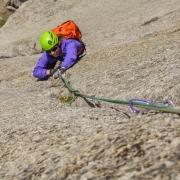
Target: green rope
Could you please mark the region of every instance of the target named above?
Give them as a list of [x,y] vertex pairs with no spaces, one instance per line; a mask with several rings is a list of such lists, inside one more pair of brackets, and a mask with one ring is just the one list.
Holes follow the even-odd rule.
[[[102,101],[114,103],[124,104],[125,105],[129,105],[129,101],[121,100],[117,100],[113,99],[105,98],[94,97],[82,94],[81,94],[79,90],[75,90],[70,84],[64,77],[63,78],[61,74],[59,71],[58,75],[65,84],[70,91],[71,92],[75,95],[75,97],[89,98],[90,99]],[[173,113],[180,114],[180,109],[172,108],[167,107],[167,106],[152,104],[146,104],[138,102],[132,102],[133,106],[144,108],[155,110],[163,111],[165,112],[169,112]]]

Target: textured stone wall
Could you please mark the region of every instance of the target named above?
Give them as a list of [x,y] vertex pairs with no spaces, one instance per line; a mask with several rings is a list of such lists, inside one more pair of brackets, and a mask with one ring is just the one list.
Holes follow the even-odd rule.
[[0,19],[7,20],[8,18],[12,13],[13,12],[11,12],[4,6],[6,6],[6,2],[5,4],[4,0],[0,0]]
[[28,0],[0,0],[0,19],[7,20],[9,17],[10,16],[17,10],[15,9],[18,9],[21,5],[23,3]]
[[52,180],[62,179],[73,180],[148,180],[152,179],[159,180],[180,180],[180,118],[179,114],[165,113],[158,111],[139,109],[141,113],[133,114],[128,106],[101,101],[102,107],[97,107],[95,101],[78,97],[72,104],[62,104],[57,97],[73,96],[60,79],[50,79],[46,81],[38,81],[32,75],[32,71],[42,53],[39,44],[39,37],[45,30],[50,29],[69,19],[74,20],[82,31],[83,39],[87,48],[87,54],[71,68],[66,73],[66,79],[74,88],[85,94],[114,99],[128,100],[135,98],[146,100],[152,103],[162,102],[166,99],[170,99],[176,107],[180,106],[180,46],[179,42],[180,26],[179,22],[180,12],[179,0],[141,0],[131,1],[109,0],[88,0],[84,1],[74,0],[69,1],[59,0],[29,0],[17,9],[0,30],[0,139],[0,179],[7,180],[17,179]]

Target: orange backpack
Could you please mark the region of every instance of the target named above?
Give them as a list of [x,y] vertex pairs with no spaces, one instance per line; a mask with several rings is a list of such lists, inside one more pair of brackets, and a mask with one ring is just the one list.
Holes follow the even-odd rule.
[[63,23],[57,27],[52,29],[53,32],[57,35],[63,35],[65,39],[66,38],[67,39],[71,38],[76,39],[82,42],[82,36],[81,32],[78,27],[73,21],[69,20],[70,21],[67,21]]

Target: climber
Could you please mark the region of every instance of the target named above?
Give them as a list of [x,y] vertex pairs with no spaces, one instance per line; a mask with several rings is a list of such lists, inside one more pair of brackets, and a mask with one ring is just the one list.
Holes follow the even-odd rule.
[[[83,44],[79,41],[76,39],[67,39],[65,38],[61,35],[57,35],[52,31],[47,31],[42,34],[40,38],[40,42],[41,46],[44,51],[42,55],[39,59],[33,71],[33,75],[40,80],[45,80],[52,76],[57,79],[57,69],[61,72],[62,75],[65,75],[66,70],[73,66],[77,61],[78,59],[83,53],[85,49]],[[61,61],[59,67],[55,69],[54,69],[57,62],[57,61]]]

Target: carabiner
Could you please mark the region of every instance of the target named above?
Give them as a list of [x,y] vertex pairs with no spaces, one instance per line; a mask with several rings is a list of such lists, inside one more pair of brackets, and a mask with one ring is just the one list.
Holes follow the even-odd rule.
[[[134,113],[139,113],[140,111],[135,109],[132,104],[134,102],[145,104],[148,104],[146,105],[150,104],[148,101],[136,99],[132,99],[129,101],[129,105],[131,109]],[[149,111],[149,109],[146,109],[146,111]]]

